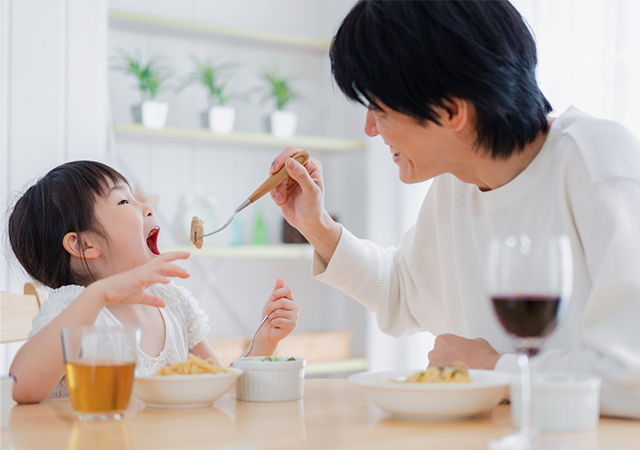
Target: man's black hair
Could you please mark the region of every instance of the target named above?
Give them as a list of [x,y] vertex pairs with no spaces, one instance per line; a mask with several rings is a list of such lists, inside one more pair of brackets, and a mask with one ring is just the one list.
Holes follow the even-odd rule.
[[440,107],[450,112],[446,101],[456,98],[464,99],[474,104],[477,114],[476,128],[477,136],[476,144],[491,149],[493,158],[506,158],[537,138],[539,133],[548,131],[546,115],[553,109],[538,87],[535,76],[537,60],[535,41],[527,25],[516,9],[507,0],[423,1],[390,1],[360,0],[347,15],[332,42],[330,53],[333,74],[339,87],[347,97],[368,106],[380,107],[379,101],[393,110],[409,115],[422,124],[426,120],[438,123],[438,116],[433,107]]

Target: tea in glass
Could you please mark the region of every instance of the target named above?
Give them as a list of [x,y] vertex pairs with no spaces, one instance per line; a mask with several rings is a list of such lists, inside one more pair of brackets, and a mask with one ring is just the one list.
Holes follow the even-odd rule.
[[61,329],[67,386],[72,406],[77,416],[83,421],[121,419],[127,407],[132,390],[140,330],[134,327],[70,327]]

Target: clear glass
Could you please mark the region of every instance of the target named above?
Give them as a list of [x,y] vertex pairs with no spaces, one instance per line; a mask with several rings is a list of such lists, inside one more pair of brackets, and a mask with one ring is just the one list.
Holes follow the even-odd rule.
[[61,335],[67,387],[74,412],[81,421],[110,420],[118,420],[122,418],[129,402],[133,383],[136,360],[140,337],[140,329],[136,327],[105,327],[83,326],[81,327],[66,327],[61,329]]
[[532,239],[526,235],[491,238],[486,269],[487,289],[499,320],[505,329],[516,338],[520,355],[518,359],[521,376],[521,396],[520,429],[518,433],[490,441],[488,447],[492,450],[504,450],[564,449],[570,447],[570,442],[541,437],[537,433],[532,405],[531,377],[529,359],[537,354],[546,338],[552,333],[567,311],[573,283],[573,270],[570,243],[568,237],[564,235]]

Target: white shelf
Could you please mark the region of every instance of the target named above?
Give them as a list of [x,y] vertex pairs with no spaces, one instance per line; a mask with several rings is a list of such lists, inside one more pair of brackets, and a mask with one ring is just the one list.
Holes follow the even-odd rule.
[[322,53],[327,53],[331,42],[325,40],[308,37],[266,32],[214,25],[196,21],[178,20],[159,16],[134,13],[117,10],[109,10],[109,27],[114,28],[145,32],[153,32],[164,33],[171,32],[189,37],[193,36],[231,41],[247,42],[253,44],[266,44]]
[[210,258],[249,259],[312,259],[313,253],[313,248],[308,244],[282,244],[280,245],[252,245],[236,246],[214,247],[205,247],[198,249],[194,246],[183,246],[162,248],[161,253],[173,251],[190,251],[192,258]]
[[228,134],[215,134],[206,129],[165,127],[159,130],[146,128],[139,124],[115,123],[114,130],[118,135],[125,136],[165,139],[170,139],[182,141],[193,141],[252,145],[271,148],[283,148],[287,146],[292,146],[303,149],[310,150],[341,151],[360,151],[366,148],[366,141],[350,139],[300,135],[289,138],[279,138],[266,133],[235,132]]

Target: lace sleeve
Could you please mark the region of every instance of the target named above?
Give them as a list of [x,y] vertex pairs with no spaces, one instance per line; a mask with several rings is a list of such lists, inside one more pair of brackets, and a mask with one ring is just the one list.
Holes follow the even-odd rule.
[[50,292],[47,300],[43,302],[41,307],[32,322],[32,328],[28,335],[28,340],[38,332],[52,321],[56,317],[80,295],[86,287],[74,285],[68,285]]
[[189,350],[193,349],[194,347],[208,336],[210,329],[208,322],[208,317],[203,310],[199,307],[198,303],[189,290],[172,282],[166,285],[156,285],[157,287],[161,286],[166,294],[165,300],[173,301],[179,310],[182,312],[188,337]]

